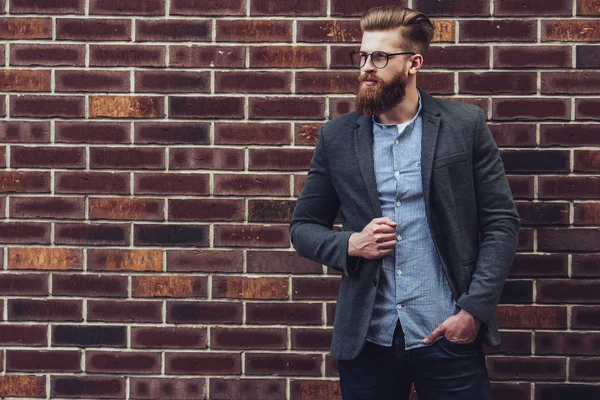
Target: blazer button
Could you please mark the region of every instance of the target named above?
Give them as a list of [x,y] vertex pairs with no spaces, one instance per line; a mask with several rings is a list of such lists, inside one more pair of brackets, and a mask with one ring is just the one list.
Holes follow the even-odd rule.
[[373,286],[377,286],[377,279],[373,279],[372,284],[373,282]]

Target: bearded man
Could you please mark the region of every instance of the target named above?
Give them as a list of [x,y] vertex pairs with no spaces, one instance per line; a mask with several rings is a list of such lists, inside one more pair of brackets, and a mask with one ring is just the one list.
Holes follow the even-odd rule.
[[[520,222],[505,175],[503,165],[481,109],[471,105],[434,98],[417,86],[417,78],[434,31],[431,21],[421,12],[395,6],[371,8],[361,18],[362,38],[360,51],[350,53],[352,62],[361,71],[356,100],[357,110],[322,125],[306,182],[297,202],[290,228],[292,242],[298,254],[342,272],[331,350],[338,362],[342,395],[344,400],[367,400],[407,399],[413,383],[420,400],[470,399],[485,400],[490,398],[490,386],[482,344],[499,345],[500,338],[494,315],[516,248]],[[342,217],[343,230],[332,228],[339,211]]]

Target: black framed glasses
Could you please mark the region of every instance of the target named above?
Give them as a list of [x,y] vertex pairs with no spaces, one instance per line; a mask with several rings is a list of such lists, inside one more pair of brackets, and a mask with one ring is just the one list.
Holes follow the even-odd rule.
[[376,51],[370,54],[365,52],[359,51],[352,51],[350,54],[350,58],[353,65],[357,68],[362,68],[366,63],[369,57],[371,57],[371,61],[376,68],[381,69],[386,67],[388,63],[391,56],[402,55],[415,55],[415,52],[410,52],[388,53],[381,51]]

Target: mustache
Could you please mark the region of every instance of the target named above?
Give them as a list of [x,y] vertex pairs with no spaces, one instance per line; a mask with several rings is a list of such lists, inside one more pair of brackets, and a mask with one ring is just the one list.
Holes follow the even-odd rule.
[[359,83],[361,83],[365,81],[377,81],[375,82],[380,83],[382,82],[380,78],[376,76],[367,74],[361,74],[363,75],[359,75],[357,79]]

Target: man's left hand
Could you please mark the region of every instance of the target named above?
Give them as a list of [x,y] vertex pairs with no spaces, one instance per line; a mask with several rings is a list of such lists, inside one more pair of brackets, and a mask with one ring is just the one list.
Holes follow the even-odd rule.
[[474,341],[481,325],[481,321],[462,308],[457,314],[449,318],[441,324],[422,341],[426,344],[433,343],[438,337],[443,336],[450,341],[459,344],[466,344]]

